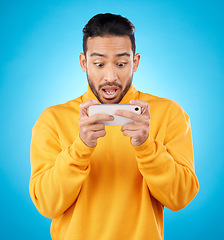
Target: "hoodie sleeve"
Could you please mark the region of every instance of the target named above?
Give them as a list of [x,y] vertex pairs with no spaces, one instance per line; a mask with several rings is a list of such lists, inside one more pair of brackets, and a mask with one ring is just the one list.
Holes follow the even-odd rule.
[[148,138],[141,146],[134,147],[139,169],[144,178],[147,183],[149,190],[153,197],[157,199],[162,204],[172,210],[175,211],[182,209],[195,197],[199,189],[199,184],[194,171],[194,165],[192,141],[190,122],[189,116],[180,107],[172,116],[171,116],[166,128],[166,132],[164,142],[159,141],[150,136]]
[[59,216],[71,206],[76,200],[82,185],[89,173],[90,169],[90,163],[91,155],[94,149],[86,146],[78,136],[72,144],[63,149],[61,147],[58,135],[52,123],[53,122],[41,121],[42,117],[35,125],[32,132],[31,149],[31,166],[30,191],[31,197],[35,205],[41,214],[49,218],[53,219]]

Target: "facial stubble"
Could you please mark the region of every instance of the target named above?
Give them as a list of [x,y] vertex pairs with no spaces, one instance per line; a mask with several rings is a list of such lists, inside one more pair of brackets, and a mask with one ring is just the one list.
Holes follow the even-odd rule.
[[[99,92],[102,87],[109,86],[114,86],[119,87],[122,91],[122,85],[117,83],[116,81],[112,82],[104,82],[104,83],[99,85],[98,90],[97,92],[97,90],[93,83],[93,82],[87,74],[87,78],[90,88],[100,103],[105,104],[106,104],[106,102],[101,99],[98,92]],[[128,91],[132,83],[133,77],[133,73],[132,75],[129,80],[128,80],[124,89],[121,93],[119,97],[113,104],[118,104],[123,98]],[[107,104],[108,102],[109,104],[111,100],[112,103],[113,99],[110,100],[108,100]]]

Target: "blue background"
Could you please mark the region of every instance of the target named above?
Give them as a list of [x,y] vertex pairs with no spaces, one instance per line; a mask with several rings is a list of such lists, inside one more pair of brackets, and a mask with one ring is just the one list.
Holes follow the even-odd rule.
[[224,167],[223,162],[223,121],[224,43],[224,21],[223,17],[224,9],[223,1],[214,0],[152,1],[115,0],[110,2],[100,0],[90,1],[49,0],[29,1],[1,0],[0,7],[0,94],[1,118],[0,131],[1,135],[0,168],[0,181],[1,191],[0,206],[1,210],[0,223],[0,239],[20,239],[25,240],[50,239],[50,220],[39,214],[30,199],[28,188],[30,173],[29,151],[31,136],[31,130],[36,120],[43,110],[49,106],[65,102],[79,96],[85,92],[87,88],[86,77],[79,65],[78,55],[82,50],[82,28],[92,16],[98,13],[110,12],[120,14],[130,19],[136,25],[136,34],[137,52],[141,53],[141,60],[139,68],[134,77],[134,86],[139,90],[177,101],[191,117],[194,147],[196,173],[200,183],[200,191],[194,200],[183,210],[176,212],[165,209],[165,239],[169,240],[178,239],[221,239],[223,230],[223,185],[222,180]]

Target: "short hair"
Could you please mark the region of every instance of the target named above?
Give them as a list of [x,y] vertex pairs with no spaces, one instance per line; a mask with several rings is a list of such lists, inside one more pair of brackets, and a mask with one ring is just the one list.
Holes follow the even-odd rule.
[[129,36],[129,37],[131,41],[133,54],[135,55],[135,48],[136,50],[135,41],[135,35],[134,37],[135,28],[132,22],[123,16],[109,13],[104,13],[106,14],[98,14],[92,17],[88,22],[83,29],[83,51],[86,56],[87,48],[87,41],[89,37],[95,37],[99,36],[101,37],[108,36]]

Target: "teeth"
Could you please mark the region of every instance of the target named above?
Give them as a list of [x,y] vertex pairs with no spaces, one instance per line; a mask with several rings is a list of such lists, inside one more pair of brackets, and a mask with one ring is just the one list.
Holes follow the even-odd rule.
[[112,91],[105,90],[106,94],[111,95],[112,95],[116,92],[114,90]]

